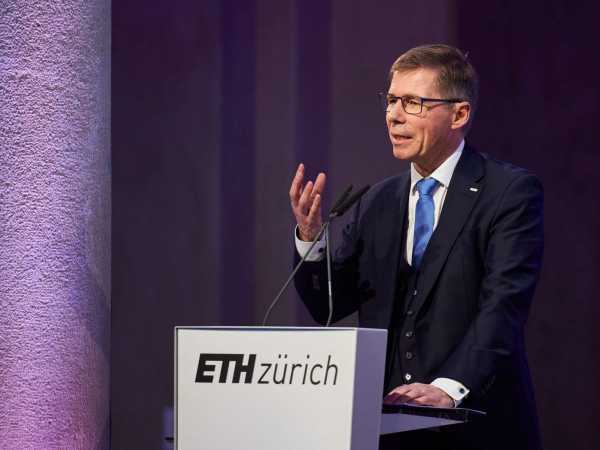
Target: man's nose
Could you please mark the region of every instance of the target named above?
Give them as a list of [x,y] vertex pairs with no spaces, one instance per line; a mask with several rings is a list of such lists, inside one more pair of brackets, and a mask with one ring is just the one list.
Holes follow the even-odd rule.
[[386,116],[388,121],[394,123],[399,122],[404,123],[406,119],[406,114],[402,106],[400,101],[395,102],[395,103],[388,105]]

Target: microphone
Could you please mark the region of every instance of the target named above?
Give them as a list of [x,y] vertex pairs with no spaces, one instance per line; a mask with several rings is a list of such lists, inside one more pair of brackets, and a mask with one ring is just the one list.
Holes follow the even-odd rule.
[[[361,189],[357,192],[352,195],[351,197],[347,198],[347,195],[343,198],[345,199],[341,201],[333,207],[329,215],[331,219],[341,216],[363,196],[370,187],[370,185],[366,185]],[[353,186],[350,187],[344,194],[349,194]]]
[[335,218],[340,217],[365,194],[370,187],[370,185],[365,186],[351,196],[349,196],[352,189],[352,184],[344,193],[342,200],[336,203],[329,214],[329,220],[325,229],[326,256],[327,270],[328,296],[328,305],[329,309],[328,318],[326,323],[326,327],[329,327],[331,323],[333,311],[332,276],[331,271],[331,261],[329,227],[330,224]]
[[328,215],[330,218],[334,211],[335,211],[345,202],[351,192],[353,188],[353,184],[350,184],[346,190],[341,194],[332,207]]
[[312,242],[308,250],[297,264],[288,278],[268,308],[262,322],[262,326],[265,326],[271,312],[278,302],[283,294],[306,259],[323,235],[325,236],[327,267],[329,311],[326,327],[330,327],[333,310],[332,285],[329,228],[334,219],[340,217],[352,206],[359,200],[370,187],[369,185],[365,186],[351,196],[349,196],[354,186],[350,185],[340,196],[335,202],[328,215],[328,219],[321,226],[317,235]]

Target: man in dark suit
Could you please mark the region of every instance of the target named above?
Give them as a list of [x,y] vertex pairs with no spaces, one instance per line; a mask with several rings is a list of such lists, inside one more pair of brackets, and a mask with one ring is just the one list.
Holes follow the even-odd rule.
[[[411,448],[541,449],[532,386],[525,352],[524,329],[541,264],[543,245],[542,211],[543,193],[538,178],[525,170],[489,158],[466,145],[464,139],[476,107],[478,88],[477,74],[460,50],[442,44],[413,48],[398,58],[390,69],[390,86],[384,97],[387,126],[395,158],[412,162],[410,171],[375,185],[354,209],[334,259],[334,322],[358,310],[360,327],[384,328],[389,331],[386,367],[386,403],[410,403],[448,407],[461,406],[484,410],[488,417],[477,422],[430,431],[404,433],[382,439],[381,448]],[[304,165],[300,165],[290,188],[292,208],[297,220],[296,243],[297,259],[315,237],[321,224],[321,197],[325,184],[325,173],[303,185]],[[317,246],[295,279],[297,289],[315,320],[324,324],[328,314],[326,267]]]

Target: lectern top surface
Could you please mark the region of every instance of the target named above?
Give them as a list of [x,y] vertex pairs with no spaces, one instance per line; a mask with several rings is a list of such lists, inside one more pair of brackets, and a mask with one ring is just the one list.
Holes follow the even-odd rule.
[[361,330],[366,331],[385,332],[388,330],[372,328],[346,327],[302,327],[280,326],[271,326],[267,327],[257,326],[175,326],[175,330],[228,330],[251,331],[357,331]]
[[465,422],[477,417],[485,416],[487,414],[482,411],[464,408],[447,408],[427,406],[403,403],[404,404],[390,405],[384,404],[382,407],[382,414],[395,414],[399,413],[420,416],[445,418]]

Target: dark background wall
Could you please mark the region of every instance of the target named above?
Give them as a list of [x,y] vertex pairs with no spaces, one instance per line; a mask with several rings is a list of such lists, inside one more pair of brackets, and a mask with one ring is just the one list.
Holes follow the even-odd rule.
[[[447,1],[239,0],[180,0],[175,2],[131,0],[113,3],[112,147],[113,151],[112,449],[161,449],[173,399],[173,326],[182,325],[260,324],[263,312],[290,269],[292,220],[287,193],[296,164],[303,160],[312,175],[324,169],[329,175],[328,193],[341,191],[348,183],[367,184],[408,168],[392,156],[375,93],[386,89],[386,73],[391,62],[406,49],[422,43],[446,42],[466,50],[481,75],[481,106],[469,141],[481,150],[537,172],[546,187],[546,259],[528,328],[528,343],[546,449],[595,449],[594,425],[600,412],[598,330],[600,276],[600,219],[594,175],[600,164],[598,127],[594,124],[600,100],[596,84],[600,69],[592,34],[597,8],[565,2]],[[271,317],[275,324],[300,325],[312,323],[291,291]]]

